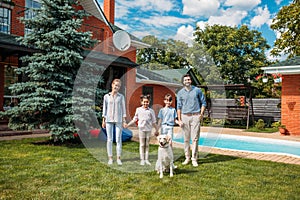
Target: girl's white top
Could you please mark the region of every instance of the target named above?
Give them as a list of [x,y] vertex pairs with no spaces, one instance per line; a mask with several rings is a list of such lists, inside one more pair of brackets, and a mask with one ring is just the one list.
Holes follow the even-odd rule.
[[125,99],[123,95],[119,93],[117,93],[114,97],[111,93],[107,93],[109,94],[104,95],[103,109],[103,113],[102,115],[106,120],[106,122],[111,122],[120,123],[122,122],[124,117],[126,117],[125,103]]
[[153,123],[156,123],[156,119],[155,115],[154,110],[150,108],[138,107],[136,110],[135,115],[133,119],[134,121],[138,121],[138,126],[139,130],[144,131],[151,131],[153,127]]

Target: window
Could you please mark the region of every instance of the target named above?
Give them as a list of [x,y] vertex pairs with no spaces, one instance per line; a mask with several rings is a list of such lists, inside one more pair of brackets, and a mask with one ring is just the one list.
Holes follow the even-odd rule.
[[[30,19],[34,17],[36,14],[34,10],[34,9],[42,7],[41,6],[41,5],[39,1],[40,0],[26,0],[25,8],[26,6],[25,17],[26,19]],[[25,28],[25,35],[29,33],[30,33],[31,30],[27,28]]]
[[18,81],[18,76],[16,72],[15,73],[15,68],[16,70],[17,66],[13,66],[10,64],[6,65],[4,65],[5,73],[5,81],[4,85],[5,95],[12,95],[10,90],[9,89],[10,86]]
[[4,110],[7,110],[11,108],[12,106],[17,105],[18,101],[16,97],[12,94],[10,89],[9,88],[11,85],[17,82],[18,82],[18,76],[15,70],[17,67],[18,66],[13,66],[10,64],[5,64],[4,67],[4,81],[5,79],[4,86],[4,99],[3,106]]
[[0,8],[0,32],[1,32],[5,33],[10,34],[11,18],[11,10],[6,8]]

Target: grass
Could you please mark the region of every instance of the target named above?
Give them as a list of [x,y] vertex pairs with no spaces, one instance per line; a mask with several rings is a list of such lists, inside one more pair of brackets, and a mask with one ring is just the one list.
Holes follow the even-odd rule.
[[270,128],[266,128],[262,129],[262,130],[255,127],[250,127],[249,129],[245,129],[245,131],[250,132],[256,132],[267,133],[271,133],[278,132],[278,128],[272,128],[274,127]]
[[246,125],[245,126],[239,125],[220,125],[219,127],[229,128],[240,129],[241,129],[247,132],[265,133],[274,133],[279,131],[278,128],[274,127],[267,127],[263,129],[260,129],[254,126],[250,126],[247,130]]
[[[299,185],[300,181],[300,166],[280,163],[239,158],[221,155],[210,154],[199,160],[200,166],[195,168],[190,165],[184,166],[180,164],[184,158],[180,157],[175,164],[179,167],[175,171],[175,175],[171,179],[166,173],[162,180],[154,170],[137,173],[129,173],[120,169],[133,165],[136,161],[124,160],[122,167],[109,167],[91,154],[89,150],[82,145],[67,145],[57,146],[38,143],[42,138],[35,138],[0,142],[0,199],[100,199],[134,199],[138,200],[153,199],[241,199],[299,199],[300,195]],[[123,145],[123,151],[132,152],[138,152],[138,143],[126,141]],[[156,152],[157,146],[151,145],[151,152]],[[156,158],[151,158],[153,165]],[[175,149],[175,151],[182,151],[182,149]],[[143,166],[135,166],[138,168]]]

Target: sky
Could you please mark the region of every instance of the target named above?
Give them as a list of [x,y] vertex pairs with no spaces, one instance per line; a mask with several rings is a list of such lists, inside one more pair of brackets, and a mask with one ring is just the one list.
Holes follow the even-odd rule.
[[[202,28],[207,24],[212,25],[216,24],[230,26],[236,26],[247,25],[252,30],[256,30],[262,33],[262,36],[266,39],[268,44],[272,47],[276,39],[280,35],[269,28],[272,21],[282,6],[289,5],[292,0],[115,0],[115,24],[124,30],[141,39],[145,36],[150,35],[154,35],[160,39],[167,39],[171,38],[177,40],[181,40],[190,43],[193,38],[193,33],[197,25]],[[100,4],[103,9],[103,0],[98,0]],[[267,56],[272,59],[267,53]]]

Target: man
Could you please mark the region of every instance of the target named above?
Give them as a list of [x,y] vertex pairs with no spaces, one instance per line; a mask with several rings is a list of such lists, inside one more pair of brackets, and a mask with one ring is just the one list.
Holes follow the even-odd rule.
[[[191,75],[187,74],[182,77],[182,82],[184,87],[177,93],[177,112],[179,124],[183,131],[184,135],[184,145],[185,161],[181,164],[185,165],[189,163],[192,159],[192,165],[197,168],[198,164],[197,160],[198,156],[198,144],[200,133],[200,121],[202,120],[206,105],[205,97],[200,89],[196,87],[191,85],[192,81],[190,76]],[[192,138],[192,156],[190,156],[190,141]]]

